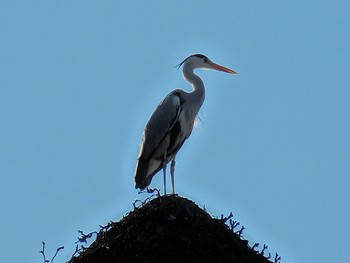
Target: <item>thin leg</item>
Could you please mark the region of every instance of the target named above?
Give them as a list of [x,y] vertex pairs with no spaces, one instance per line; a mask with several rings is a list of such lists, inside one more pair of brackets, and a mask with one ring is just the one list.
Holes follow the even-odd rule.
[[174,196],[175,192],[174,179],[175,163],[176,163],[175,161],[175,157],[174,157],[171,162],[170,173],[171,173],[172,187],[172,193]]
[[163,168],[163,173],[164,187],[164,195],[166,195],[166,164],[164,161]]

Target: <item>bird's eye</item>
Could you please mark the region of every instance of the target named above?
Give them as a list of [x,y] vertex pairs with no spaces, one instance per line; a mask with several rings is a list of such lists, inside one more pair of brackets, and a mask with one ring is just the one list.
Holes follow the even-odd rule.
[[208,63],[208,59],[206,58],[204,58],[204,62],[207,63]]

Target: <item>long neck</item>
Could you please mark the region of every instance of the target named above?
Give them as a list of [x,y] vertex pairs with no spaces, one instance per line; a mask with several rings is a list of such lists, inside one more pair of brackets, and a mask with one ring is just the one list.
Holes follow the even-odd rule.
[[193,91],[190,93],[191,97],[193,103],[198,106],[198,110],[200,108],[205,98],[205,91],[204,84],[200,77],[193,72],[194,70],[193,66],[190,64],[186,64],[185,62],[183,69],[183,76],[185,80],[192,84]]

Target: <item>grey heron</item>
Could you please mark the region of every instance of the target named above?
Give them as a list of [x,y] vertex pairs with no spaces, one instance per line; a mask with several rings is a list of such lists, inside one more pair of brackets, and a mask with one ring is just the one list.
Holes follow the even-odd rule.
[[185,141],[191,134],[197,114],[205,98],[205,91],[204,84],[200,77],[194,73],[194,69],[206,69],[217,70],[233,74],[237,74],[233,70],[226,68],[213,62],[207,57],[201,54],[196,54],[188,57],[177,66],[183,66],[183,76],[185,80],[192,84],[192,92],[187,92],[178,88],[171,92],[161,101],[149,119],[144,131],[141,142],[137,165],[135,173],[135,188],[139,188],[142,190],[149,186],[154,175],[162,169],[164,178],[164,194],[166,194],[166,170],[167,164],[171,161],[170,171],[172,183],[172,193],[175,194],[174,181],[175,159],[177,153]]

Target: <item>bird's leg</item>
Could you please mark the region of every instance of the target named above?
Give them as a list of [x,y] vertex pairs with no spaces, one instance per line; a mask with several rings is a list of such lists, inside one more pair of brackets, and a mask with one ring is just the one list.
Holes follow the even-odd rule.
[[175,192],[174,179],[175,163],[176,163],[175,161],[175,157],[174,157],[171,162],[170,170],[172,183],[172,193],[174,196]]
[[164,195],[166,195],[166,165],[167,167],[166,160],[166,154],[164,155],[163,164],[163,171],[164,187]]

